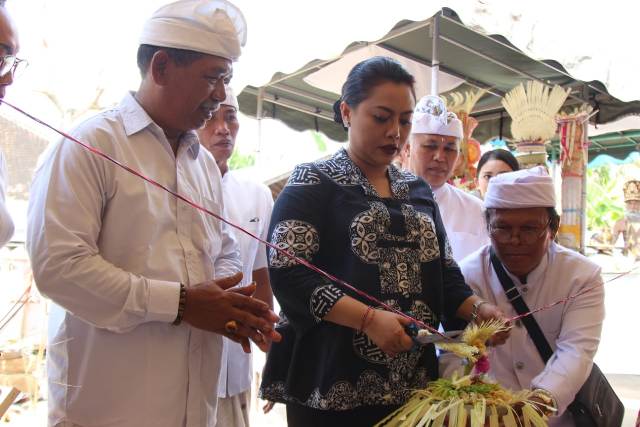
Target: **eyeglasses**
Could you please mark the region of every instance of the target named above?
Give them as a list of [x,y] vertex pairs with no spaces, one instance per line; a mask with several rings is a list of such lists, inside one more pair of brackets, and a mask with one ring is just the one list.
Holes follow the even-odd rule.
[[28,61],[18,58],[14,55],[5,55],[0,57],[0,78],[5,76],[9,73],[12,73],[12,76],[20,75],[28,65]]
[[[550,218],[542,228],[527,226],[520,227],[517,234],[520,242],[524,244],[532,244],[541,239],[551,223],[551,219]],[[513,234],[513,229],[510,227],[496,227],[490,224],[489,231],[491,236],[499,243],[507,243],[511,242]]]

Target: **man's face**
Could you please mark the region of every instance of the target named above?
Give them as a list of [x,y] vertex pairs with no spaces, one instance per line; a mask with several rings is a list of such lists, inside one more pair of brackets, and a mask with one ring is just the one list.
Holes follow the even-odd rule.
[[411,136],[409,161],[413,172],[427,181],[432,187],[437,188],[443,185],[452,175],[458,155],[458,139],[452,136],[446,136],[431,134],[415,134]]
[[637,213],[635,212],[640,212],[640,200],[630,200],[625,202],[626,211],[628,212]]
[[491,209],[489,226],[492,245],[501,261],[512,274],[520,277],[525,276],[538,266],[547,250],[551,241],[554,236],[549,227],[549,215],[545,207],[536,208],[506,209]]
[[182,132],[201,128],[211,118],[226,96],[225,86],[231,78],[232,64],[230,60],[215,56],[207,55],[187,65],[178,65],[169,59],[166,70],[166,80],[163,86],[165,103],[164,107],[168,110],[166,115],[171,121],[170,126],[174,129]]
[[[10,17],[4,7],[0,7],[0,56],[13,55],[17,54],[19,47],[17,32]],[[4,98],[6,89],[6,87],[13,83],[13,70],[8,70],[10,71],[0,77],[0,98]]]
[[226,162],[231,157],[235,144],[237,135],[239,128],[239,124],[235,107],[223,103],[218,110],[214,112],[211,119],[207,121],[204,127],[198,131],[201,144],[212,153],[217,163]]

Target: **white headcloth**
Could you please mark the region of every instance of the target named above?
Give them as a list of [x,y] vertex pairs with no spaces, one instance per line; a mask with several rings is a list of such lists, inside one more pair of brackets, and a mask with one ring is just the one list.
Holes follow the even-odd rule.
[[421,98],[413,112],[411,134],[434,134],[446,136],[452,136],[462,140],[463,137],[463,127],[461,122],[458,118],[455,113],[447,112],[445,102],[438,96],[429,95]]
[[241,54],[241,47],[245,45],[247,36],[246,21],[241,11],[233,4],[225,0],[180,0],[161,7],[148,19],[143,28],[139,43],[157,46],[188,50],[222,57],[236,62]]
[[233,107],[238,111],[239,109],[238,101],[236,96],[235,95],[233,90],[230,86],[226,86],[225,89],[226,93],[226,97],[224,101],[220,104],[225,105]]
[[555,207],[556,203],[553,181],[544,167],[539,166],[531,168],[497,175],[489,181],[488,189],[485,195],[484,204],[484,208],[503,208],[510,209],[540,207]]

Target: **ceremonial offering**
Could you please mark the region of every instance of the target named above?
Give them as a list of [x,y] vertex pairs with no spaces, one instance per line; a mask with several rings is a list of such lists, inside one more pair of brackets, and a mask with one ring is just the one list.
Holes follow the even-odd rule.
[[546,164],[546,150],[545,145],[556,133],[557,126],[556,115],[564,103],[570,92],[556,85],[551,89],[543,83],[536,81],[528,81],[525,85],[521,83],[506,94],[502,100],[502,104],[512,119],[511,132],[516,144],[517,157],[521,167],[526,168]]
[[[456,374],[451,378],[441,378],[428,384],[425,389],[415,390],[407,403],[377,424],[381,427],[468,427],[497,426],[518,427],[522,425],[540,427],[547,426],[545,411],[554,412],[552,402],[537,392],[529,390],[511,391],[494,382],[486,375],[489,370],[489,360],[487,356],[487,341],[495,334],[508,329],[503,321],[493,320],[479,324],[471,323],[461,334],[458,340],[450,340],[440,338],[433,340],[439,349],[451,352],[464,359],[466,363],[464,375],[458,378]],[[421,329],[414,338],[419,344],[423,337],[433,335]]]

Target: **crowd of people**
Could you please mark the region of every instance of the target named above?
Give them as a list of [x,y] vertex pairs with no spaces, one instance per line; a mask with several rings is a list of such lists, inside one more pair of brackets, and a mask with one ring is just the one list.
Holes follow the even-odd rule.
[[[348,134],[348,143],[329,159],[298,165],[275,203],[265,185],[242,179],[228,168],[239,130],[238,102],[228,85],[246,40],[246,24],[241,10],[226,0],[181,0],[159,8],[143,26],[136,57],[141,79],[138,90],[125,94],[119,105],[88,119],[70,134],[281,249],[267,249],[259,242],[65,139],[50,148],[35,173],[29,201],[27,245],[38,290],[51,300],[47,361],[50,425],[58,427],[131,426],[247,426],[252,378],[251,347],[268,352],[260,389],[261,398],[285,405],[289,426],[373,426],[408,400],[410,392],[460,367],[453,354],[438,355],[432,344],[416,348],[406,329],[412,321],[373,303],[290,258],[294,254],[436,330],[492,319],[506,320],[515,315],[512,291],[533,309],[603,282],[597,264],[553,242],[559,226],[553,182],[544,168],[522,169],[507,150],[485,152],[477,167],[480,199],[449,184],[463,137],[462,123],[438,96],[416,97],[413,76],[392,58],[376,57],[362,61],[351,69],[333,110]],[[520,320],[491,340],[491,376],[512,390],[531,389],[553,426],[575,426],[567,407],[590,373],[604,319],[604,288],[599,288],[534,316],[554,352],[548,361],[541,359]],[[0,6],[0,97],[20,64],[17,32],[5,8]],[[0,193],[0,240],[6,243],[14,229]],[[505,291],[498,272],[504,270],[514,285]],[[406,170],[393,164],[400,154]],[[274,294],[282,310],[274,314]]]

